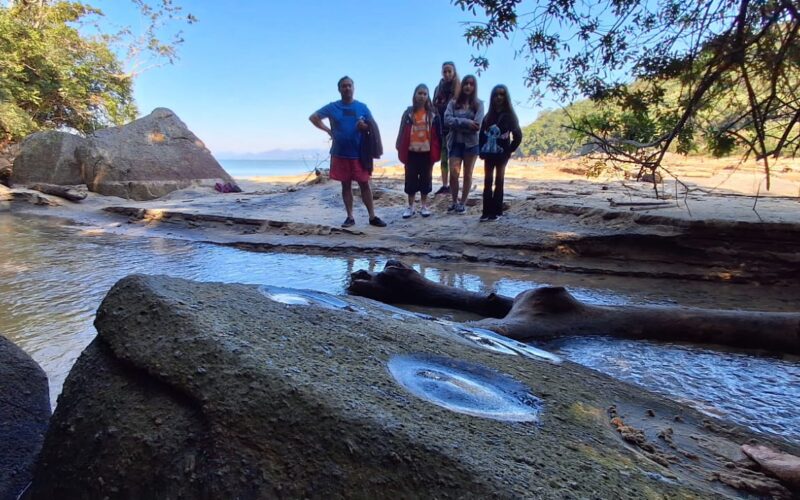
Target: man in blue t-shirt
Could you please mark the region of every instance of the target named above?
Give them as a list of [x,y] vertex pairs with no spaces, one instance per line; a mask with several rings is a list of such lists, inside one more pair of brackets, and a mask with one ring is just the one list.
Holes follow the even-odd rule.
[[[353,99],[354,85],[352,79],[346,76],[339,80],[338,84],[341,100],[329,103],[311,115],[309,119],[314,126],[326,132],[332,138],[330,178],[341,182],[343,199],[347,216],[341,227],[354,226],[352,181],[356,181],[360,188],[361,196],[369,215],[369,223],[374,226],[385,227],[385,222],[375,215],[372,194],[369,182],[371,174],[362,165],[360,159],[361,142],[363,138],[363,132],[369,128],[367,121],[372,121],[372,116],[366,105]],[[330,126],[324,124],[323,119],[328,119]]]

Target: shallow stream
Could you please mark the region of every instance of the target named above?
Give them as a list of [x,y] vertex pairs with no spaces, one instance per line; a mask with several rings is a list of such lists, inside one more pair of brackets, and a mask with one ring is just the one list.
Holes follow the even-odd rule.
[[[61,220],[0,213],[0,333],[20,345],[42,366],[49,376],[53,406],[72,364],[96,334],[93,324],[94,314],[106,292],[119,279],[131,273],[161,274],[203,281],[234,282],[312,289],[343,295],[351,272],[360,269],[381,270],[387,258],[361,258],[285,253],[254,253],[226,247],[180,240],[120,236]],[[766,357],[701,347],[595,337],[561,339],[540,345],[573,361],[677,399],[711,415],[731,420],[759,431],[775,433],[797,442],[800,438],[800,359],[789,357]],[[580,300],[595,304],[675,304],[715,308],[796,311],[800,293],[795,289],[671,280],[623,278],[504,268],[458,262],[406,261],[431,280],[476,291],[492,290],[511,296],[528,288],[544,285],[563,285]],[[454,320],[464,319],[453,312]]]

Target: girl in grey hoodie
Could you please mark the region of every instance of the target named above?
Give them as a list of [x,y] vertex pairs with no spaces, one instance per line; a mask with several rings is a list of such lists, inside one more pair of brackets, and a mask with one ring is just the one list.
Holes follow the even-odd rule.
[[[447,212],[464,213],[466,203],[472,183],[472,175],[479,148],[479,130],[484,117],[484,106],[482,101],[477,98],[477,79],[472,75],[467,75],[462,79],[460,88],[454,99],[448,103],[444,118],[445,125],[449,130],[447,141],[450,177],[450,191],[452,203]],[[459,186],[459,180],[462,164],[464,169],[464,179],[460,201],[458,196]]]

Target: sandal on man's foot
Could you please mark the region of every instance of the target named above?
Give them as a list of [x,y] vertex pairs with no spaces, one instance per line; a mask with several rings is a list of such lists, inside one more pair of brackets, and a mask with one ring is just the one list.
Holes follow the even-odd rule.
[[369,224],[373,226],[380,227],[386,227],[386,223],[383,221],[377,216],[374,217],[369,219]]
[[345,228],[353,226],[355,223],[355,222],[353,217],[347,217],[343,223],[342,222],[341,227]]

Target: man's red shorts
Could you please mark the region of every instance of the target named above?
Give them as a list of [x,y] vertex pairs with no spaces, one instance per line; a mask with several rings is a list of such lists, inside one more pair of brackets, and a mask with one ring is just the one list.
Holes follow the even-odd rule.
[[370,179],[370,173],[363,168],[359,159],[349,159],[336,156],[331,157],[330,179],[346,182],[356,181],[357,182],[368,182]]

